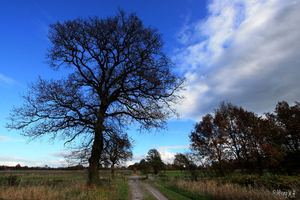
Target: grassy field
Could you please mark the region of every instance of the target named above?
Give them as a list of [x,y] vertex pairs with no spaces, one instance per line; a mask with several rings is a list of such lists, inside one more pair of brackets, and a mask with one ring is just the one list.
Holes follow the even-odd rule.
[[[83,199],[98,200],[96,199],[111,200],[120,199],[125,200],[130,198],[130,189],[127,181],[130,176],[133,175],[133,171],[127,170],[121,170],[116,172],[116,180],[110,181],[110,171],[100,171],[100,176],[104,183],[101,187],[92,186],[86,186],[86,179],[87,171],[55,171],[51,170],[21,171],[11,171],[7,172],[0,170],[0,199],[37,199],[41,200],[62,199]],[[227,177],[226,179],[201,179],[197,182],[190,181],[188,172],[172,171],[166,171],[159,174],[160,178],[155,179],[163,187],[155,185],[152,181],[146,179],[146,182],[157,188],[166,196],[170,199],[178,200],[193,199],[198,200],[221,199],[287,199],[283,197],[262,187],[252,187],[252,185],[245,186],[245,183],[261,180],[254,176],[249,176],[234,178]],[[269,177],[270,186],[276,185],[285,186],[289,183],[297,183],[299,177],[290,178],[276,177]],[[148,200],[152,200],[154,198],[145,191]],[[244,183],[244,185],[238,184],[236,183]]]
[[[190,172],[187,170],[183,170],[182,172],[179,170],[176,170],[172,171],[164,171],[160,172],[160,176],[163,177],[170,177],[185,178],[190,178],[191,176]],[[198,172],[198,176],[199,178],[204,177],[205,177],[205,174],[200,170],[198,171],[196,172]]]
[[127,183],[127,178],[132,172],[124,170],[116,174],[116,181],[110,181],[110,171],[101,171],[101,178],[104,182],[103,186],[97,187],[93,185],[89,186],[86,186],[86,171],[55,171],[51,170],[23,171],[12,171],[7,172],[0,172],[0,199],[37,199],[41,200],[60,199],[88,199],[92,200],[105,199],[109,200],[120,199],[128,199],[129,195],[129,186]]
[[260,200],[269,199],[281,199],[294,198],[300,187],[300,177],[280,176],[275,175],[257,176],[253,175],[253,176],[248,175],[220,178],[201,178],[196,182],[190,180],[187,172],[173,171],[160,172],[161,178],[157,179],[158,183],[168,189],[181,194],[191,199],[262,199]]

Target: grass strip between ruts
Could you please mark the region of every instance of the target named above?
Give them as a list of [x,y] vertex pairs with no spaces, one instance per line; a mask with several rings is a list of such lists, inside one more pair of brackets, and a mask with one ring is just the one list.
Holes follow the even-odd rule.
[[187,191],[181,190],[177,188],[171,187],[164,184],[160,184],[163,182],[161,181],[159,181],[159,184],[163,186],[163,187],[157,185],[152,182],[154,181],[149,180],[145,181],[151,185],[151,186],[156,188],[161,191],[161,193],[165,195],[168,198],[174,200],[185,200],[189,199],[196,200],[211,200],[211,198],[207,196],[203,196],[195,195]]

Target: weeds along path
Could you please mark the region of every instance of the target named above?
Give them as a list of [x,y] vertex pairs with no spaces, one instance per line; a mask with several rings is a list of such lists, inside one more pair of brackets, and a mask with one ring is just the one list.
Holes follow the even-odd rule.
[[139,176],[135,176],[130,178],[129,183],[132,196],[132,200],[134,200],[143,199],[144,195],[139,186],[140,185],[142,185],[142,187],[145,187],[156,199],[161,200],[168,200],[158,189],[154,188],[148,184],[146,183],[144,183],[138,180]]

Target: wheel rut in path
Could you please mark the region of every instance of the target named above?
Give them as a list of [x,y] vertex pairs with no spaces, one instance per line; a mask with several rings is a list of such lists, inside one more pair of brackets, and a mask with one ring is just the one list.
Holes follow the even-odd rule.
[[138,185],[138,183],[137,182],[133,180],[129,180],[128,183],[129,181],[131,196],[132,196],[132,200],[138,200],[143,199],[144,196],[143,193]]
[[143,193],[139,187],[139,185],[141,185],[147,189],[156,199],[161,200],[168,200],[159,190],[153,187],[148,184],[138,180],[139,177],[138,176],[132,177],[131,178],[129,181],[130,188],[132,196],[132,200],[137,200],[145,198]]

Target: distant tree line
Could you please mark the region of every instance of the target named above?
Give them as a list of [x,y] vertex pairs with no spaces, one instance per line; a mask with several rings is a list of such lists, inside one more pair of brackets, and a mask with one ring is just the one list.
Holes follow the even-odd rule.
[[156,175],[162,170],[166,170],[166,166],[164,162],[162,161],[160,153],[156,150],[158,149],[150,149],[147,154],[146,159],[142,159],[139,163],[136,163],[133,165],[128,166],[127,170],[128,169],[135,170],[133,171],[139,170],[143,172],[143,174],[148,174],[152,172]]
[[88,168],[84,166],[79,164],[77,165],[65,167],[56,167],[58,168],[52,167],[47,166],[49,165],[41,166],[36,166],[28,167],[27,165],[23,166],[22,166],[19,164],[15,165],[17,166],[11,166],[1,165],[0,167],[0,171],[4,170],[83,170]]
[[218,176],[224,176],[238,168],[242,174],[263,174],[267,171],[277,174],[283,174],[292,175],[300,173],[300,114],[300,103],[296,101],[294,106],[290,106],[286,101],[277,103],[274,113],[265,113],[264,116],[259,116],[252,112],[231,104],[222,102],[218,109],[214,110],[213,114],[208,114],[204,116],[200,122],[196,124],[194,128],[189,135],[191,143],[191,148],[197,157],[202,159],[202,163],[206,163],[209,168],[215,170]]

